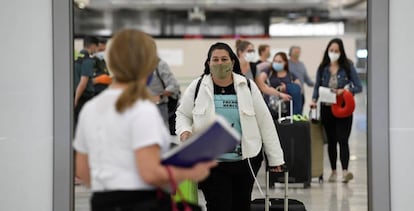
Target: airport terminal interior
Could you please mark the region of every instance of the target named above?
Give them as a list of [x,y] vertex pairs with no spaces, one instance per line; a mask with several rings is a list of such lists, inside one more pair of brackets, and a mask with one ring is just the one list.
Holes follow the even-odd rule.
[[[353,116],[352,130],[349,140],[350,153],[349,170],[355,176],[349,183],[329,182],[328,178],[331,173],[327,145],[323,144],[323,180],[313,176],[309,188],[299,183],[289,183],[288,197],[303,202],[308,211],[368,211],[367,150],[367,96],[366,87],[367,45],[366,39],[367,27],[367,0],[361,0],[242,0],[80,0],[74,0],[74,51],[83,50],[83,37],[92,36],[109,40],[112,34],[123,28],[134,28],[139,29],[153,36],[156,42],[159,57],[166,61],[179,83],[181,92],[185,91],[190,82],[202,74],[205,60],[209,47],[216,42],[223,42],[236,49],[235,44],[238,39],[249,41],[255,48],[255,60],[259,60],[258,47],[264,44],[270,47],[270,62],[276,52],[289,53],[290,46],[299,46],[301,50],[300,59],[304,64],[311,79],[315,82],[317,70],[329,41],[334,38],[341,38],[348,57],[352,62],[362,83],[363,91],[355,96],[356,107]],[[74,187],[75,211],[90,211],[89,201],[91,194],[89,189],[80,184]],[[305,102],[303,114],[308,116],[313,87],[304,85]],[[284,184],[276,183],[270,190],[270,197],[282,198],[284,193]],[[264,192],[265,186],[265,173],[263,165],[256,178]],[[264,197],[256,184],[253,189],[252,199]],[[199,190],[199,202],[203,207],[205,202],[202,192]],[[177,142],[177,136],[171,136],[172,142]],[[339,170],[338,176],[343,176]]]
[[[288,192],[289,198],[300,200],[304,203],[308,211],[368,211],[367,176],[367,148],[366,125],[366,92],[357,95],[356,101],[357,105],[354,116],[354,121],[351,136],[349,141],[351,154],[350,163],[350,170],[354,173],[355,179],[346,184],[339,182],[331,183],[326,180],[330,173],[330,167],[327,155],[326,144],[324,147],[324,180],[321,184],[317,177],[313,178],[309,188],[303,188],[303,184],[289,184],[289,190]],[[75,187],[75,211],[89,211],[90,190],[80,185]],[[269,191],[271,198],[283,198],[284,194],[284,185],[276,183],[274,188]],[[258,181],[261,185],[262,191],[265,191],[265,174],[263,166],[258,175]],[[264,198],[255,184],[252,195],[252,199],[259,198]],[[199,190],[199,203],[205,203],[201,192]]]

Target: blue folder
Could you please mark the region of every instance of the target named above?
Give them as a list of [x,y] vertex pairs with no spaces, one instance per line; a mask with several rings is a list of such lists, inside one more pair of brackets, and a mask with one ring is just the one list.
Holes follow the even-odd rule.
[[230,126],[230,125],[222,116],[217,116],[216,120],[207,128],[192,136],[183,143],[167,152],[162,157],[162,164],[167,165],[171,165],[183,167],[190,167],[199,162],[213,160],[225,153],[233,151],[240,142],[240,136],[238,132]]

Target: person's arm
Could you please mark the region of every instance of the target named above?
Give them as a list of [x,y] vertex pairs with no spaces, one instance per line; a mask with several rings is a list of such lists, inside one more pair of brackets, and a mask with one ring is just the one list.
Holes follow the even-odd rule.
[[87,86],[89,79],[93,77],[93,69],[95,64],[93,60],[89,59],[84,59],[81,66],[81,76],[80,81],[76,89],[74,102],[75,106],[76,107],[80,98],[84,92]]
[[[251,93],[256,119],[261,136],[264,147],[264,150],[268,158],[269,162],[269,166],[274,167],[280,166],[285,163],[283,153],[277,133],[272,117],[262,96],[259,90],[253,82],[251,85]],[[280,170],[280,167],[276,168]]]
[[[160,187],[164,186],[169,183],[168,177],[165,167],[161,163],[161,156],[162,152],[161,147],[170,144],[169,136],[167,137],[162,133],[159,132],[161,127],[164,127],[164,123],[156,106],[148,104],[142,104],[140,109],[132,110],[130,116],[128,124],[130,137],[131,148],[134,152],[134,159],[137,171],[145,183],[155,186]],[[190,179],[197,182],[205,178],[208,174],[210,168],[215,165],[215,161],[202,163],[190,168],[184,169],[177,167],[172,167],[172,168],[176,181],[179,182],[185,179]]]
[[354,94],[356,94],[362,92],[362,85],[359,77],[354,66],[351,63],[350,65],[351,68],[350,73],[350,79],[353,85],[353,87],[350,87],[349,90],[350,91]]
[[264,94],[277,96],[281,97],[284,100],[290,100],[291,98],[291,96],[280,91],[268,85],[266,82],[268,76],[266,72],[261,72],[257,80],[256,79],[256,83],[259,88]]
[[161,60],[159,66],[158,65],[158,70],[163,81],[165,85],[165,88],[162,95],[165,96],[170,96],[179,92],[180,91],[179,84],[177,80],[171,70],[167,63]]
[[89,81],[89,77],[85,76],[81,76],[80,82],[79,83],[76,89],[75,96],[74,104],[75,106],[76,107],[78,103],[80,98],[85,90],[88,82]]
[[[160,149],[158,145],[152,145],[135,150],[135,155],[136,165],[139,173],[145,183],[158,187],[164,187],[169,185],[170,181],[166,170],[166,166],[161,164],[160,155]],[[187,179],[197,182],[204,180],[209,174],[210,168],[211,168],[217,165],[216,161],[208,161],[206,162],[201,162],[190,168],[183,168],[172,166],[168,166],[172,169],[172,174],[176,182],[179,183],[184,180]]]
[[[201,78],[198,78],[192,82],[185,91],[181,99],[181,102],[177,109],[176,114],[176,134],[180,136],[181,136],[182,133],[187,132],[185,136],[182,140],[184,140],[190,136],[192,132],[193,118],[193,114],[192,112],[194,108],[195,102],[194,98],[195,94],[195,90],[198,82]],[[200,84],[199,93],[202,88],[203,84]]]
[[88,155],[83,153],[77,152],[76,153],[76,159],[75,157],[76,166],[75,175],[80,178],[80,179],[85,186],[90,187],[91,183],[90,176],[90,171],[88,159]]
[[316,108],[316,104],[319,97],[319,87],[321,86],[321,82],[322,72],[323,69],[318,69],[316,73],[316,80],[315,85],[313,91],[312,100],[310,104],[311,109],[312,108]]
[[304,81],[308,86],[313,87],[315,84],[315,82],[311,80],[311,79],[308,74],[307,70],[304,64],[302,63],[303,64],[304,72]]

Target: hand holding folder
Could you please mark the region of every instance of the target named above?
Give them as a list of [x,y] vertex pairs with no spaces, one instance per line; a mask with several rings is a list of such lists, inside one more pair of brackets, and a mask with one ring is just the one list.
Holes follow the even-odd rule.
[[192,136],[187,140],[185,142],[162,155],[162,164],[167,165],[171,165],[183,167],[190,167],[199,162],[213,160],[225,153],[233,150],[240,142],[240,136],[237,131],[235,131],[223,117],[217,116],[216,120],[207,128]]

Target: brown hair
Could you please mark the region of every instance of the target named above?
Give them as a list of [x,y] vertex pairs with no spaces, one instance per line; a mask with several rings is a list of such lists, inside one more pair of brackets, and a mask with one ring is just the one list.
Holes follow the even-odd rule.
[[245,51],[248,46],[251,45],[251,42],[250,42],[246,40],[243,40],[240,39],[236,40],[236,53],[238,57],[240,56],[239,52],[241,52]]
[[108,51],[108,66],[113,74],[115,81],[122,83],[126,83],[127,87],[119,97],[116,103],[116,110],[121,113],[134,104],[139,99],[149,99],[149,94],[146,87],[146,84],[142,82],[144,80],[151,74],[156,67],[158,60],[155,41],[148,35],[141,31],[133,29],[125,29],[116,33],[112,39]]
[[258,51],[259,56],[261,56],[261,54],[267,49],[265,48],[270,48],[270,46],[266,44],[261,44],[260,46],[259,44]]

